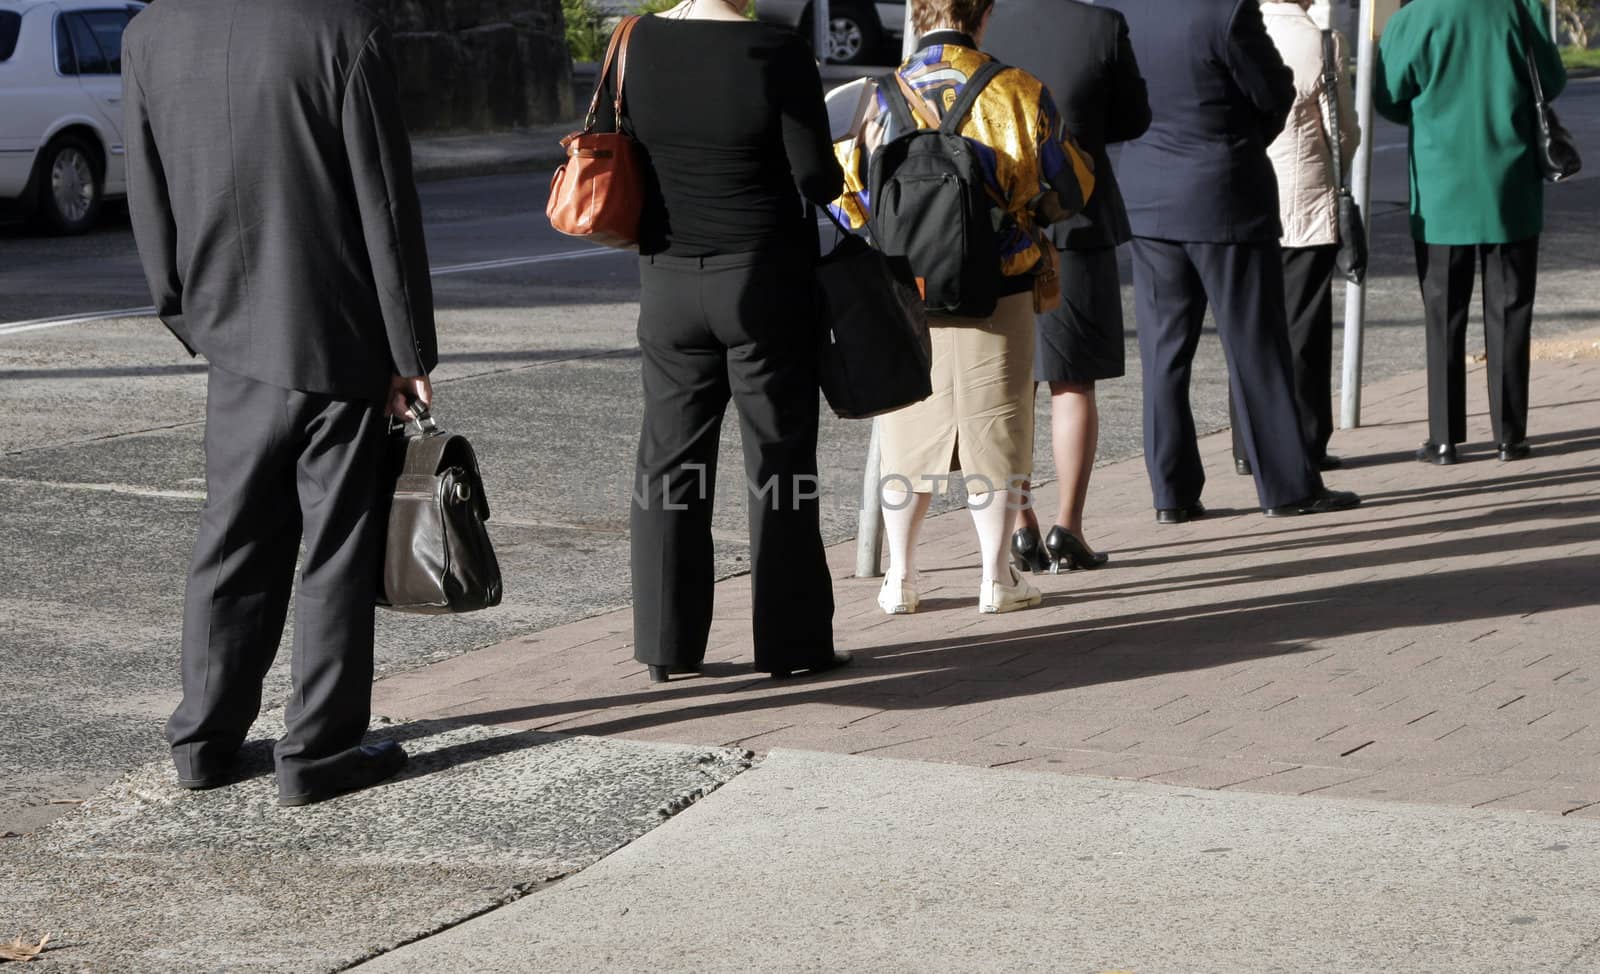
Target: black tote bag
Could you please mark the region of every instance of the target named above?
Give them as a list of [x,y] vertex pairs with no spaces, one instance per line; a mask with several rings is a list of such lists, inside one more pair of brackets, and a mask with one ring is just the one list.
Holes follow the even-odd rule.
[[1323,48],[1323,112],[1328,125],[1333,180],[1337,189],[1337,213],[1339,245],[1336,261],[1337,270],[1350,282],[1358,285],[1364,282],[1368,262],[1369,240],[1362,212],[1350,189],[1344,168],[1341,123],[1337,93],[1339,82],[1335,61],[1336,53],[1332,30],[1324,30],[1322,34]]
[[931,395],[931,343],[924,304],[908,266],[885,256],[861,237],[849,232],[827,208],[823,209],[841,234],[832,250],[818,259],[815,276],[820,338],[820,385],[831,408],[840,418],[870,418],[921,401]]

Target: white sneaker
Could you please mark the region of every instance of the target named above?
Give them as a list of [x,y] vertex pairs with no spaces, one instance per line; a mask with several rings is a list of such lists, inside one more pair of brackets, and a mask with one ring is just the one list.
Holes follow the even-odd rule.
[[881,588],[878,597],[878,604],[887,615],[910,614],[916,612],[920,602],[920,597],[914,585],[914,578],[897,579],[893,576],[887,576]]
[[1010,585],[996,581],[985,581],[980,588],[978,612],[985,614],[1000,613],[1019,610],[1039,605],[1042,601],[1042,593],[1008,564],[1007,568],[1010,578]]

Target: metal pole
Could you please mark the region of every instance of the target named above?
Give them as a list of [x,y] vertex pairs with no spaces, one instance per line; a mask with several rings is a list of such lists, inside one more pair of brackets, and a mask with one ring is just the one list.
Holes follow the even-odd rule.
[[1559,29],[1558,6],[1558,0],[1550,0],[1549,4],[1550,24],[1550,34],[1552,43],[1559,46]]
[[[1366,218],[1365,223],[1370,243],[1371,213],[1371,169],[1375,135],[1373,123],[1373,88],[1377,51],[1374,15],[1374,0],[1361,0],[1359,24],[1355,99],[1361,138],[1353,163],[1351,193]],[[1364,321],[1366,312],[1366,287],[1348,282],[1346,286],[1340,429],[1358,428],[1360,421]]]
[[830,0],[812,0],[814,49],[818,62],[822,64],[828,63],[831,47],[831,21]]

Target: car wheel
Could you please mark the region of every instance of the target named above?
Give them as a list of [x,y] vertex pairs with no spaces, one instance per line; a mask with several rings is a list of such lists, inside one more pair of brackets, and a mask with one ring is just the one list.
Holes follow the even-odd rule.
[[78,136],[66,135],[53,140],[41,154],[38,184],[37,215],[51,232],[67,235],[84,233],[95,225],[103,202],[104,175],[97,154],[85,140]]
[[[846,3],[830,3],[829,17],[830,27],[828,41],[827,59],[830,64],[859,65],[876,63],[880,58],[883,39],[881,30],[873,14]],[[809,13],[802,27],[809,40],[813,35]]]

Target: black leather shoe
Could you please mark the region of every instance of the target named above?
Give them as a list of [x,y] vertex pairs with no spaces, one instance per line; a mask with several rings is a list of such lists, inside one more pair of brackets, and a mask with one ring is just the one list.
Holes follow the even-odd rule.
[[187,777],[179,776],[178,785],[182,788],[189,790],[208,790],[235,783],[239,780],[237,767],[232,766],[194,777]]
[[1513,442],[1499,444],[1498,456],[1500,461],[1509,462],[1527,459],[1531,454],[1531,447],[1526,439]]
[[1315,465],[1319,471],[1324,471],[1337,470],[1343,468],[1344,462],[1341,457],[1330,454],[1325,454],[1315,461]]
[[851,664],[853,657],[848,653],[835,651],[830,659],[820,664],[808,667],[775,670],[771,672],[771,678],[778,680],[789,679],[797,673],[815,675]]
[[1242,476],[1253,476],[1253,469],[1248,459],[1235,457],[1234,460],[1234,468],[1237,475]]
[[299,807],[318,803],[344,794],[373,786],[395,775],[407,763],[407,754],[398,742],[388,740],[359,747],[351,770],[342,779],[322,787],[290,795],[280,794],[278,802],[279,807]]
[[1057,575],[1063,569],[1069,571],[1095,569],[1108,563],[1109,556],[1103,553],[1095,552],[1064,528],[1058,525],[1053,527],[1046,540],[1045,546],[1049,554],[1050,572]]
[[1324,489],[1318,493],[1295,503],[1274,507],[1264,508],[1263,513],[1269,517],[1283,517],[1326,513],[1350,509],[1359,506],[1361,499],[1355,492]]
[[1158,524],[1179,524],[1198,519],[1204,516],[1206,511],[1202,503],[1198,502],[1191,505],[1175,508],[1156,508],[1156,520]]
[[1423,443],[1416,453],[1416,457],[1419,462],[1430,463],[1436,465],[1452,465],[1458,461],[1454,444],[1441,443],[1429,440]]
[[1019,573],[1028,573],[1039,574],[1050,568],[1050,560],[1036,527],[1014,531],[1010,544],[1013,565]]
[[686,665],[675,665],[671,666],[646,664],[651,682],[656,683],[664,683],[669,681],[670,676],[677,675],[700,674],[701,668],[700,664]]

